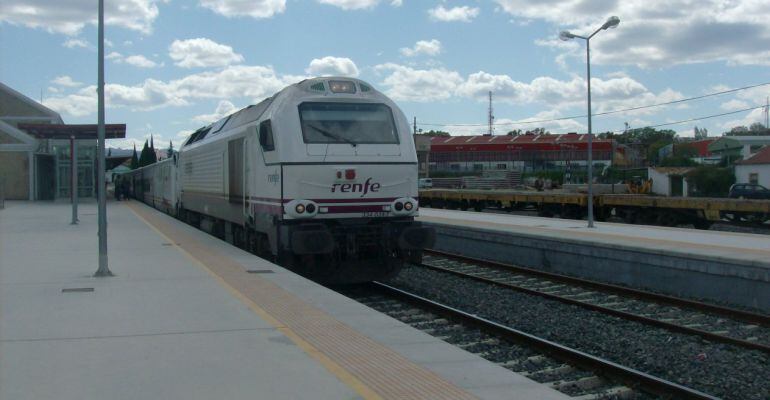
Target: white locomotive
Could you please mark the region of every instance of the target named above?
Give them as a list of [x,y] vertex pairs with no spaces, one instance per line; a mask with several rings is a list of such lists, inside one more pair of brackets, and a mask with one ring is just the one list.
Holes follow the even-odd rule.
[[435,236],[433,230],[413,221],[418,212],[417,191],[417,159],[408,121],[394,102],[365,82],[349,78],[314,78],[291,85],[258,104],[247,107],[193,133],[180,149],[176,157],[130,172],[121,178],[129,180],[134,197],[259,254],[273,255],[279,263],[313,278],[332,283],[363,282],[396,274],[404,261],[421,258],[423,248],[431,246]]

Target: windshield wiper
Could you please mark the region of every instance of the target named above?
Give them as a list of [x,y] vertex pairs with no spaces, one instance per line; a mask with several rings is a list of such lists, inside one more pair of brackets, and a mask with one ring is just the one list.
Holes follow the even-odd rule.
[[334,133],[330,132],[318,127],[313,125],[308,124],[305,126],[307,126],[317,131],[323,135],[329,138],[334,139],[345,142],[349,144],[355,148],[358,144],[350,139],[346,138]]

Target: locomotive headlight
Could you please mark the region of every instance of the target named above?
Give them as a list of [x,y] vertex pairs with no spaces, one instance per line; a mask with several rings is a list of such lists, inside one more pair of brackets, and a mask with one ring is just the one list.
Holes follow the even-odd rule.
[[356,88],[354,82],[350,81],[330,81],[328,82],[330,90],[334,93],[349,93],[351,94],[356,93]]
[[416,199],[409,197],[404,197],[393,200],[395,201],[392,203],[392,213],[396,215],[407,216],[411,216],[416,215],[418,207],[418,202]]
[[318,205],[314,202],[310,200],[297,199],[289,202],[285,205],[285,208],[287,216],[292,218],[303,219],[312,218],[316,216],[319,210]]

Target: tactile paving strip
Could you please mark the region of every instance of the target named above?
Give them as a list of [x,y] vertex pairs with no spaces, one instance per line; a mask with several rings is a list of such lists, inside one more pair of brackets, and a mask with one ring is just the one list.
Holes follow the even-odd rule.
[[412,362],[396,352],[360,333],[321,310],[307,303],[296,296],[257,274],[249,274],[242,265],[195,239],[174,226],[175,222],[143,205],[129,204],[130,208],[161,233],[173,239],[175,243],[238,293],[256,304],[284,327],[288,329],[340,367],[344,369],[379,397],[385,399],[472,399],[476,398],[430,371]]

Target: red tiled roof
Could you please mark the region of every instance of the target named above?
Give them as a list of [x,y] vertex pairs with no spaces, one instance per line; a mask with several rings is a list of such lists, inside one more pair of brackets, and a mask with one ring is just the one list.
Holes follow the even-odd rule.
[[[582,142],[586,140],[586,134],[569,133],[569,134],[528,135],[519,135],[515,136],[501,135],[490,136],[486,135],[462,136],[456,136],[444,137],[436,136],[431,138],[431,145],[456,144],[503,144],[514,143],[518,144],[525,143],[559,143]],[[594,142],[605,141],[594,137]]]
[[681,143],[675,145],[675,154],[676,152],[676,147],[689,147],[694,148],[697,152],[698,157],[706,157],[711,155],[708,149],[709,144],[713,143],[717,139],[705,139],[701,140]]
[[[568,134],[532,135],[521,135],[515,136],[501,135],[489,136],[485,135],[467,136],[431,137],[431,152],[497,151],[538,150],[549,150],[553,151],[564,150],[583,150],[587,148],[587,134],[582,134],[572,133]],[[593,142],[595,151],[612,150],[612,140],[594,138]]]
[[736,162],[738,164],[770,164],[770,145],[767,145],[762,148],[756,153],[747,159]]

